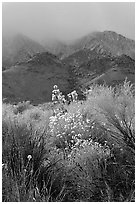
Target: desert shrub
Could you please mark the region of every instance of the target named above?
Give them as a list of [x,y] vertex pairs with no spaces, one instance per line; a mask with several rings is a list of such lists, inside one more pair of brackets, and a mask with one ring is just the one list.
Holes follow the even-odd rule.
[[[5,108],[6,112],[7,113],[3,113],[3,158],[3,162],[7,167],[9,173],[7,175],[7,170],[4,174],[6,179],[8,180],[10,176],[11,183],[13,180],[13,190],[16,183],[15,187],[19,189],[15,192],[18,192],[18,199],[20,199],[20,201],[24,201],[29,198],[23,197],[28,195],[29,196],[28,192],[32,191],[32,186],[31,182],[36,178],[44,158],[48,152],[50,148],[50,144],[48,139],[46,136],[46,131],[44,130],[42,131],[36,130],[33,119],[29,116],[27,120],[26,118],[26,113],[22,114],[18,113],[19,114],[14,114],[14,111],[9,110],[9,114]],[[31,155],[32,159],[28,164],[28,155]],[[3,188],[6,189],[5,185],[7,185],[6,181],[4,184],[3,182]],[[15,199],[11,197],[12,201],[16,201],[16,196],[15,195]],[[5,200],[10,198],[6,198],[5,194],[3,198]],[[12,191],[11,196],[12,197],[12,193],[15,193],[13,192]],[[8,193],[8,191],[5,192]],[[9,193],[8,196],[10,196]],[[25,173],[23,172],[26,171]],[[33,188],[35,187],[34,185]]]
[[3,147],[2,152],[3,172],[3,201],[9,202],[38,201],[36,202],[46,201],[44,202],[53,201],[87,201],[91,202],[122,201],[130,201],[134,200],[135,179],[135,130],[134,126],[135,122],[134,91],[133,87],[129,82],[125,81],[123,85],[113,87],[95,85],[91,87],[87,94],[85,101],[80,101],[74,100],[68,105],[66,101],[48,104],[40,105],[36,107],[25,104],[21,105],[21,109],[14,105],[8,104],[3,104],[2,121],[2,135]]
[[30,103],[30,101],[22,101],[24,102],[20,102],[16,105],[14,105],[14,112],[15,114],[22,113],[24,111],[33,107]]
[[[135,138],[134,121],[135,117],[134,112],[135,107],[134,106],[134,91],[131,84],[125,81],[123,86],[120,86],[115,89],[109,88],[108,93],[107,91],[108,96],[106,97],[103,90],[100,98],[99,95],[94,107],[96,111],[95,117],[99,124],[101,129],[107,133],[107,141],[111,144],[115,144],[111,150],[114,159],[110,159],[107,164],[106,175],[103,176],[106,177],[110,187],[113,189],[113,199],[118,202],[121,198],[121,201],[128,200],[132,191],[134,194],[134,184],[135,174],[134,176],[135,171],[134,167],[135,149]],[[94,101],[93,97],[94,93],[88,96],[89,101]],[[93,109],[93,105],[91,108]]]
[[[106,147],[101,146],[99,143],[95,142],[95,143],[91,140],[79,140],[77,142],[68,156],[69,160],[69,168],[70,170],[68,174],[69,181],[69,184],[71,180],[71,198],[68,199],[70,199],[80,201],[101,201],[102,197],[101,193],[99,192],[104,189],[104,185],[101,173],[101,165],[103,160],[105,162],[106,159],[110,157],[110,151],[108,146]],[[97,191],[99,195],[98,197],[97,195]]]

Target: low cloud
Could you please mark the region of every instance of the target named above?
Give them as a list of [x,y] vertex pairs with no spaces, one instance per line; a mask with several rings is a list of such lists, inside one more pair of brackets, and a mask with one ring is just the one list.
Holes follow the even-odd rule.
[[63,3],[65,2],[59,3],[24,3],[3,3],[2,21],[3,35],[7,34],[11,34],[19,32],[24,34],[36,40],[40,41],[44,39],[46,40],[51,39],[57,39],[62,40],[67,42],[83,36],[91,32],[96,31],[110,30],[115,31],[123,35],[133,39],[135,38],[135,3],[94,3],[90,2],[86,3]]

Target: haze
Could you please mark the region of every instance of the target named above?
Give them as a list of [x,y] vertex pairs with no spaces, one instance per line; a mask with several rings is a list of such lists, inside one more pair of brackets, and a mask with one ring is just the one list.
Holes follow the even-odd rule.
[[89,2],[75,3],[71,2],[41,3],[10,3],[6,2],[8,3],[3,3],[2,22],[3,35],[17,33],[22,33],[38,41],[56,39],[61,40],[67,42],[74,40],[94,31],[98,31],[111,30],[121,34],[129,38],[134,39],[135,37],[135,3],[118,3],[114,2],[108,3],[95,3]]

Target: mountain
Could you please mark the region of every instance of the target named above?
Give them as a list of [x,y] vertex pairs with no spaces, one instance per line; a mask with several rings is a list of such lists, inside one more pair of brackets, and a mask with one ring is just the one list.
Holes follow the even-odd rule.
[[75,52],[81,50],[87,49],[91,51],[94,50],[98,53],[111,53],[111,55],[115,56],[119,56],[123,54],[129,56],[134,59],[135,57],[135,44],[134,40],[129,39],[115,32],[109,31],[106,31],[102,32],[94,32],[74,42],[71,46],[71,47]]
[[121,83],[127,78],[127,80],[134,84],[135,82],[135,61],[131,58],[130,57],[125,55],[122,55],[118,57],[115,57],[113,61],[113,66],[109,68],[111,69],[106,70],[103,74],[93,79],[92,82],[93,83],[103,84],[104,82],[109,85],[115,85]]
[[21,62],[7,70],[3,71],[2,81],[3,85],[3,98],[5,98],[7,102],[10,102],[28,100],[32,102],[34,104],[51,101],[51,93],[53,89],[53,85],[57,84],[63,93],[67,93],[71,91],[71,87],[69,73],[68,69],[66,69],[60,60],[55,56],[47,52],[42,52],[44,53],[40,53],[36,54],[30,59],[24,62]]
[[76,77],[75,84],[75,88],[80,87],[83,89],[87,88],[94,83],[111,85],[115,85],[120,83],[124,81],[125,79],[126,78],[133,83],[135,83],[135,60],[126,55],[116,56],[117,57],[107,56],[98,56],[97,54],[96,58],[93,59],[86,62],[85,62],[79,66],[71,66],[70,69],[72,70],[73,76],[75,79]]
[[21,34],[16,34],[18,35],[10,36],[4,36],[2,39],[2,62],[3,70],[4,70],[14,65],[19,62],[23,62],[23,61],[27,60],[36,53],[39,52],[44,52],[47,50],[38,43],[34,41],[26,36]]
[[[89,55],[92,51],[91,55],[93,54],[92,50],[93,51],[101,55],[108,54],[115,56],[119,56],[123,54],[124,54],[131,57],[131,58],[135,59],[135,44],[134,40],[129,39],[115,32],[111,31],[105,31],[103,32],[94,32],[87,35],[83,37],[68,44],[65,44],[65,43],[58,40],[47,40],[49,41],[43,40],[41,43],[45,48],[47,50],[51,53],[60,57],[61,59],[65,59],[69,57],[71,58],[72,57],[76,58],[75,54],[76,55],[83,55],[82,58],[86,54],[89,60]],[[88,52],[88,56],[87,54],[86,52]]]
[[123,82],[126,77],[133,83],[135,82],[135,62],[134,58],[135,52],[135,42],[123,36],[111,31],[106,31],[102,32],[95,32],[78,40],[71,45],[71,48],[73,48],[73,53],[63,58],[62,61],[65,65],[69,66],[69,69],[71,69],[72,74],[75,79],[75,88],[80,87],[84,89],[88,87],[91,83],[106,83],[112,85]]
[[[94,83],[102,84],[105,83],[109,85],[115,85],[123,82],[126,78],[133,83],[135,82],[135,62],[134,58],[135,50],[135,42],[120,35],[114,32],[108,31],[96,32],[82,38],[74,42],[69,46],[62,43],[55,41],[44,48],[33,41],[24,39],[24,37],[15,39],[14,45],[16,45],[8,56],[9,62],[13,64],[10,68],[3,71],[3,97],[9,102],[28,100],[35,104],[51,101],[51,92],[53,88],[53,85],[57,84],[60,90],[65,94],[66,94],[75,89],[81,98],[83,98],[82,91],[90,87]],[[48,49],[53,54],[42,50]],[[15,52],[15,50],[21,50],[19,53]],[[12,59],[16,59],[14,64]],[[38,53],[35,52],[39,49]]]

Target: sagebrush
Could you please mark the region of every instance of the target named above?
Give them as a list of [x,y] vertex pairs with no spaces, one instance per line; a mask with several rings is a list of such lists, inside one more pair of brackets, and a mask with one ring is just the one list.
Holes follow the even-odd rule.
[[28,102],[23,102],[16,105],[8,104],[3,104],[2,121],[2,139],[3,143],[2,160],[3,164],[2,179],[2,198],[4,202],[36,202],[46,201],[44,202],[54,201],[67,202],[81,201],[96,202],[135,201],[135,118],[134,95],[134,86],[125,80],[123,85],[112,88],[113,87],[94,85],[86,93],[86,100],[82,101],[78,101],[78,96],[75,90],[66,98],[62,94],[56,85],[56,91],[53,91],[54,97],[50,107],[46,108],[46,104],[42,104],[38,106],[34,106]]

